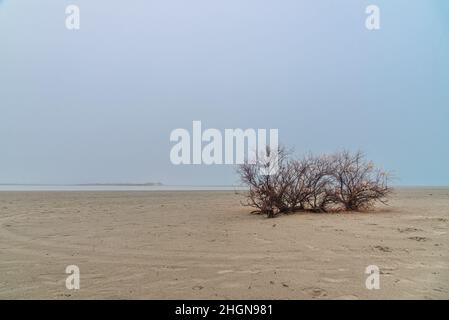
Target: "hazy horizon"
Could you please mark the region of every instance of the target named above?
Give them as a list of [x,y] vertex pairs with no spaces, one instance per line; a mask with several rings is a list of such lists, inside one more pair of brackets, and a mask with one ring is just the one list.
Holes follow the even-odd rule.
[[[71,1],[49,1],[2,0],[0,6],[0,183],[33,184],[137,183],[160,182],[166,185],[234,185],[239,183],[234,167],[227,165],[173,165],[170,161],[170,132],[178,127],[192,130],[192,120],[201,120],[204,128],[279,128],[279,141],[299,153],[330,153],[340,149],[361,150],[378,165],[394,173],[397,178],[393,183],[405,186],[449,186],[449,89],[449,2],[440,0],[419,1],[351,0],[340,3],[328,0],[312,1],[208,1],[204,0],[134,1],[132,6],[125,6],[122,2],[76,0],[81,12],[81,30],[71,32],[65,28],[65,8]],[[365,7],[371,3],[380,7],[381,30],[370,31],[365,28]]]

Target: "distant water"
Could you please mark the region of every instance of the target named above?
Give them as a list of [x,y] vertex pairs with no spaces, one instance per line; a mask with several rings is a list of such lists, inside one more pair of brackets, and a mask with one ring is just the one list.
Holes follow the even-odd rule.
[[0,185],[0,191],[231,191],[246,190],[246,187],[236,186],[138,186],[116,185],[41,185]]

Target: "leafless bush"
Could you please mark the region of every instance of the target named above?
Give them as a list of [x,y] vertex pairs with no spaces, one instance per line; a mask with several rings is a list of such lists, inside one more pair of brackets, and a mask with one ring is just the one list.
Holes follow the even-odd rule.
[[[238,172],[243,183],[249,187],[246,205],[255,208],[255,213],[266,214],[269,218],[273,217],[279,213],[284,212],[288,209],[284,202],[285,198],[285,193],[289,184],[288,180],[289,178],[286,172],[288,166],[287,161],[287,153],[284,149],[280,149],[276,155],[267,148],[266,152],[268,156],[264,159],[259,159],[254,163],[247,162],[239,167]],[[272,169],[273,161],[277,163],[276,170]]]
[[299,160],[294,160],[290,162],[287,171],[291,181],[287,188],[287,195],[289,211],[307,210],[318,211],[322,212],[326,210],[326,205],[330,202],[331,196],[329,188],[330,177],[329,176],[329,165],[324,157],[318,157],[310,155]]
[[284,213],[307,210],[317,212],[325,212],[332,208],[340,206],[347,210],[357,210],[370,208],[377,201],[385,203],[392,189],[388,185],[388,174],[378,169],[370,162],[365,160],[361,151],[354,154],[345,151],[331,155],[316,156],[312,155],[299,159],[292,159],[289,152],[281,149],[277,158],[277,171],[267,176],[266,169],[272,164],[274,153],[269,156],[265,162],[245,163],[239,167],[238,172],[243,183],[249,187],[246,205],[253,207],[257,213],[265,214],[269,217],[273,217],[280,213]]
[[287,177],[283,179],[287,182],[286,185],[284,199],[284,204],[289,208],[285,211],[295,211],[304,209],[309,197],[310,193],[310,186],[308,181],[306,175],[309,169],[307,161],[292,160],[285,168],[283,174]]
[[331,185],[332,180],[330,175],[331,173],[331,166],[329,162],[329,158],[326,156],[315,156],[311,155],[305,160],[308,165],[305,174],[309,187],[309,193],[307,200],[308,209],[318,212],[326,212],[329,205],[332,201],[333,197]]
[[371,208],[375,202],[386,203],[388,197],[393,190],[388,185],[389,174],[379,169],[370,161],[366,160],[362,152],[357,152],[353,154],[347,151],[334,154],[331,158],[331,173],[333,180],[332,184],[333,188],[332,197],[334,202],[343,205],[345,210],[357,210]]

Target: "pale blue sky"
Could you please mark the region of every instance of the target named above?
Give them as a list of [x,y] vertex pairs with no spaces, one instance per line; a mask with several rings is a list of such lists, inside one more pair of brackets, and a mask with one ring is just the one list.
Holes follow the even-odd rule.
[[[192,120],[201,120],[205,128],[278,128],[281,142],[301,152],[331,152],[340,148],[361,149],[371,158],[398,176],[397,185],[449,185],[449,2],[445,0],[371,0],[317,1],[275,0],[133,0],[126,4],[122,1],[90,0],[56,1],[0,0],[0,183],[65,183],[161,181],[166,184],[232,184],[238,181],[231,166],[173,166],[169,159],[170,144],[169,135],[174,128],[191,128]],[[81,31],[70,31],[65,28],[65,7],[69,4],[78,4],[81,10]],[[381,30],[369,32],[365,27],[365,6],[375,4],[381,8]]]

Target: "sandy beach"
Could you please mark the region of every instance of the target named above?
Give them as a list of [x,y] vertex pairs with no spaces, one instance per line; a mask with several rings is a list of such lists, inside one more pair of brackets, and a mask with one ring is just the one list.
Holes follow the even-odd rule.
[[[250,214],[251,210],[240,205],[243,195],[228,191],[72,192],[0,192],[0,299],[81,299],[132,298],[155,299],[449,299],[449,188],[398,188],[388,207],[383,206],[370,213],[296,214],[270,219]],[[81,288],[77,291],[65,289],[66,265],[78,265],[81,273]],[[379,290],[368,290],[365,286],[365,268],[369,265],[377,265],[381,272]]]

